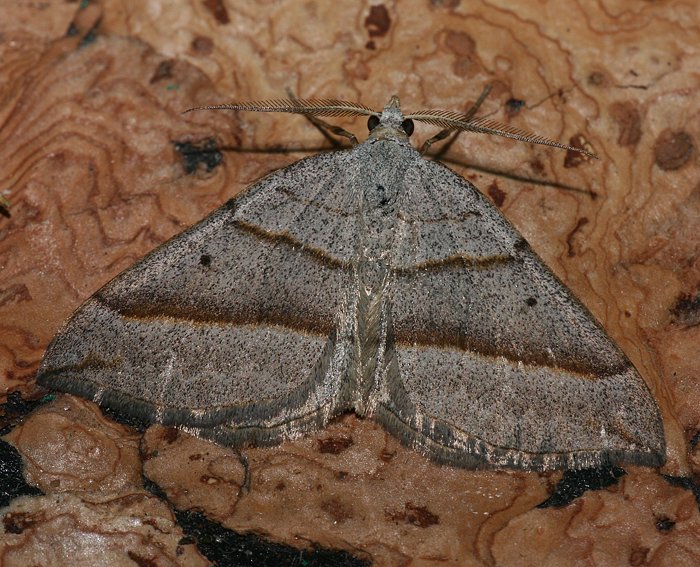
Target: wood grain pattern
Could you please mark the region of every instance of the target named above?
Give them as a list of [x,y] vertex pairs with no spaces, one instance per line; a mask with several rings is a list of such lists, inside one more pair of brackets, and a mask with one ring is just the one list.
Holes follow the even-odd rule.
[[[376,107],[395,92],[406,107],[464,110],[487,82],[495,85],[484,110],[496,119],[566,142],[579,135],[603,158],[593,163],[567,162],[565,153],[463,134],[447,153],[449,163],[494,199],[552,269],[589,308],[638,368],[663,408],[668,448],[667,475],[688,476],[700,472],[700,448],[691,442],[700,428],[698,370],[700,268],[697,229],[700,213],[697,31],[700,21],[694,1],[582,3],[422,1],[339,3],[297,1],[217,3],[215,11],[200,1],[131,3],[115,0],[101,3],[101,17],[75,16],[76,4],[17,6],[0,24],[0,193],[10,201],[11,218],[0,217],[0,378],[3,391],[35,392],[33,376],[44,349],[61,321],[99,286],[155,246],[196,221],[260,175],[298,159],[299,154],[226,154],[222,168],[187,176],[171,141],[216,139],[235,148],[320,147],[321,139],[304,121],[281,117],[180,116],[180,110],[196,104],[284,96],[286,86],[302,97],[343,97]],[[370,423],[347,417],[317,436],[272,449],[249,450],[250,493],[230,489],[239,477],[216,468],[173,479],[166,466],[146,468],[176,506],[201,508],[224,526],[303,546],[308,541],[349,550],[380,565],[453,565],[698,564],[699,513],[691,492],[669,484],[658,472],[632,468],[616,487],[585,495],[563,510],[537,508],[559,476],[528,473],[478,473],[435,467],[403,448]],[[205,461],[219,449],[180,435],[169,444],[157,429],[148,431],[144,445],[168,451],[170,469],[186,469],[196,456]],[[353,443],[338,453],[319,451],[319,443],[337,434]],[[341,120],[340,124],[364,138],[364,123]],[[77,479],[89,487],[90,467],[74,471]],[[48,523],[40,528],[58,543],[61,536]],[[97,29],[97,42],[80,43],[91,28]],[[64,37],[71,21],[76,21],[77,35]],[[415,138],[429,138],[433,130],[420,128]],[[187,493],[207,493],[206,499],[187,499]],[[70,427],[63,445],[70,451]],[[218,12],[223,5],[229,23]]]

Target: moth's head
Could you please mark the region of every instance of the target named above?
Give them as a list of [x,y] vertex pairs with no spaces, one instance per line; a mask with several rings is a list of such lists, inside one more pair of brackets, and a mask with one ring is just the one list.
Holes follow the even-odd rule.
[[398,96],[394,95],[387,104],[380,115],[371,115],[368,120],[368,128],[370,132],[368,139],[390,139],[407,142],[409,137],[414,132],[414,125],[412,120],[405,118],[400,108],[400,102]]

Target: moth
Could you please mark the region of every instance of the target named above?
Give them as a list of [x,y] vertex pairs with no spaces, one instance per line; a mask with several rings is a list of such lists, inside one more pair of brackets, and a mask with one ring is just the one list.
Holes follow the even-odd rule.
[[349,149],[307,157],[264,177],[191,228],[169,240],[101,288],[70,317],[51,342],[39,369],[38,382],[46,387],[79,395],[124,413],[175,427],[229,446],[270,445],[317,430],[345,411],[376,420],[406,445],[441,463],[467,468],[502,467],[531,470],[576,469],[623,463],[657,466],[665,461],[665,441],[658,407],[642,378],[589,312],[551,272],[504,216],[469,182],[441,164],[424,158],[409,142],[415,120],[444,128],[423,147],[455,130],[493,134],[562,148],[573,148],[474,115],[483,96],[468,114],[431,110],[403,113],[396,96],[380,111],[345,101],[291,99],[229,104],[206,108],[305,114],[335,134],[355,137],[317,117],[368,115],[369,138]]

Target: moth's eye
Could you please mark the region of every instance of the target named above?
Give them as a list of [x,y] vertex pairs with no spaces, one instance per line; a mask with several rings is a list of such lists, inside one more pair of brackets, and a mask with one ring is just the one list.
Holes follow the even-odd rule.
[[402,123],[401,125],[401,129],[405,132],[407,136],[411,136],[414,130],[414,125],[413,120],[409,119],[405,119]]
[[379,117],[375,116],[376,115],[371,115],[368,120],[367,127],[368,125],[368,130],[371,131],[379,125],[380,121]]

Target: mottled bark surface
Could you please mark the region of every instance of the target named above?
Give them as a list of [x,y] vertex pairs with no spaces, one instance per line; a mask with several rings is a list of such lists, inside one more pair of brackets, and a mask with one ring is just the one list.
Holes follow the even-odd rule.
[[[235,452],[159,426],[141,432],[109,421],[93,404],[62,395],[23,418],[6,408],[3,434],[24,458],[26,479],[47,495],[16,499],[0,512],[0,564],[74,564],[70,549],[89,551],[95,533],[110,564],[196,565],[208,563],[180,529],[171,510],[197,510],[230,530],[255,533],[297,547],[316,545],[344,550],[378,565],[698,565],[700,519],[692,488],[700,463],[695,443],[700,426],[700,266],[698,240],[700,213],[698,34],[700,19],[695,2],[476,2],[454,1],[352,2],[129,2],[112,0],[78,9],[78,3],[12,3],[0,22],[0,191],[10,208],[0,219],[0,393],[40,399],[34,376],[44,350],[63,320],[100,286],[164,240],[186,228],[266,172],[285,165],[325,145],[319,134],[298,116],[209,113],[180,114],[187,106],[283,96],[288,87],[300,96],[347,98],[379,108],[395,93],[405,108],[464,109],[489,82],[494,88],[482,111],[495,119],[568,143],[590,144],[602,159],[590,162],[561,151],[463,134],[445,155],[448,164],[480,187],[518,228],[544,260],[594,314],[643,375],[663,410],[669,461],[660,471],[633,467],[611,488],[588,492],[564,508],[536,508],[550,493],[562,474],[464,471],[435,465],[403,447],[375,424],[348,415],[318,434],[275,448]],[[204,145],[209,139],[229,148],[219,166],[210,151],[194,162],[181,144]],[[168,496],[160,501],[145,490],[141,471]],[[338,121],[364,139],[364,121]],[[420,142],[434,132],[421,126],[415,136]]]

